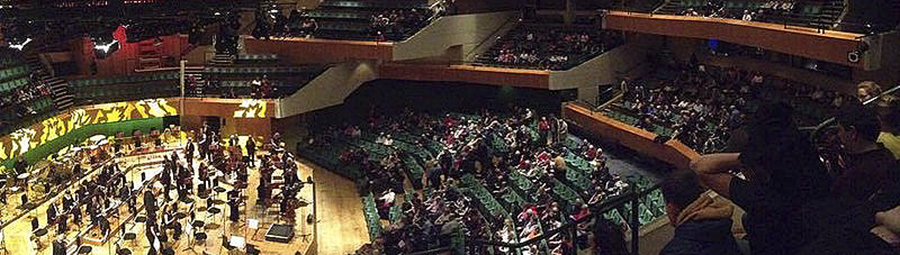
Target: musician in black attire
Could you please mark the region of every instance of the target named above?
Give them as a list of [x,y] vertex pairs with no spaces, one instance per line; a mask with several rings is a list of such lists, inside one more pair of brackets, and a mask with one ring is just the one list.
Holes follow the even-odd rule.
[[47,210],[47,220],[48,224],[52,224],[55,220],[57,215],[57,212],[56,203],[51,203]]
[[266,167],[261,170],[259,184],[257,188],[258,190],[258,204],[266,204],[269,199],[270,199],[271,195],[270,185],[271,179],[271,172],[272,170],[268,167]]
[[193,167],[193,161],[195,146],[192,140],[192,138],[188,138],[187,140],[187,144],[184,150],[185,150],[185,156],[189,167]]
[[147,221],[150,222],[151,220],[155,222],[157,209],[156,200],[153,193],[149,190],[149,189],[145,191],[144,196],[144,203],[147,217]]
[[240,218],[239,208],[240,204],[240,193],[238,189],[232,189],[232,190],[228,192],[228,204],[230,208],[230,217],[229,217],[232,222],[238,222]]
[[210,139],[207,136],[206,132],[206,128],[204,127],[201,132],[200,136],[200,140],[198,142],[198,148],[200,159],[205,159],[207,158],[209,142]]
[[66,255],[66,249],[63,237],[60,237],[53,241],[52,246],[52,254],[55,255]]
[[254,160],[255,162],[256,146],[256,145],[252,136],[250,136],[246,144],[246,148],[248,153],[247,157],[248,157],[249,164],[250,168],[255,166]]
[[65,214],[60,214],[57,223],[57,234],[64,234],[68,229],[67,224],[68,216]]

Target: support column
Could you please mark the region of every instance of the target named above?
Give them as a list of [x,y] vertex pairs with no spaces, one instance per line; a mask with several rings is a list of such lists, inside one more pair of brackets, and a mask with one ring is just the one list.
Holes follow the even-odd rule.
[[570,25],[574,22],[575,18],[575,4],[574,0],[566,0],[566,8],[564,16],[564,22],[566,25]]

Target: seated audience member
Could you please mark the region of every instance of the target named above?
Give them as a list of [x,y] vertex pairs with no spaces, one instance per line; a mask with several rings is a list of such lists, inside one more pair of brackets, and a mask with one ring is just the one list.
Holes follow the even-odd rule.
[[661,190],[666,203],[666,211],[671,223],[675,229],[673,238],[660,253],[664,255],[685,254],[703,254],[718,255],[741,254],[731,231],[733,206],[723,199],[712,197],[713,193],[701,187],[696,175],[690,171],[678,171],[671,174],[661,185]]
[[845,108],[837,118],[838,126],[838,137],[846,156],[846,166],[836,179],[831,191],[838,197],[844,199],[851,199],[859,201],[866,201],[882,189],[886,188],[889,184],[892,171],[900,171],[891,152],[876,142],[880,131],[880,124],[874,110],[857,105]]
[[877,83],[870,81],[865,81],[857,84],[857,98],[860,102],[864,102],[869,100],[878,96],[882,93],[882,89]]
[[[749,140],[741,153],[724,153],[705,155],[691,163],[691,167],[698,175],[703,184],[722,196],[729,199],[746,211],[743,222],[753,254],[793,254],[813,237],[804,231],[800,223],[803,219],[798,210],[808,202],[826,198],[829,192],[829,183],[827,173],[819,160],[818,155],[806,137],[799,132],[793,121],[793,109],[785,104],[762,104],[745,127]],[[729,171],[743,169],[746,180],[732,175]]]

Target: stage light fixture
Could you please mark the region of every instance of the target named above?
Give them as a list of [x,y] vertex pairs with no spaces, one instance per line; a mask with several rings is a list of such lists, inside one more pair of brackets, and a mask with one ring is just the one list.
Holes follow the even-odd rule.
[[105,43],[99,43],[95,42],[94,49],[103,53],[109,53],[114,51],[118,49],[119,44],[117,40],[113,39],[112,41]]
[[26,47],[24,46],[31,42],[31,38],[26,38],[25,41],[17,42],[10,41],[9,44],[9,48],[11,49],[20,50],[20,51]]

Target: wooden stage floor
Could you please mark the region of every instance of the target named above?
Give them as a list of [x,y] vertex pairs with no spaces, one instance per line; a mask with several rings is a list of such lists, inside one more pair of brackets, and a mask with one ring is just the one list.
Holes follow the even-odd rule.
[[[187,236],[192,232],[188,226],[179,241],[170,242],[177,254],[243,254],[236,250],[229,251],[222,247],[222,237],[241,236],[261,250],[262,254],[294,254],[298,251],[302,254],[350,254],[368,241],[368,235],[363,214],[361,201],[354,182],[339,176],[310,163],[302,161],[298,163],[301,181],[312,175],[315,184],[316,202],[297,209],[294,230],[295,237],[287,244],[265,241],[264,236],[269,224],[285,222],[284,218],[279,220],[274,208],[264,209],[256,206],[259,170],[255,168],[251,168],[248,188],[244,190],[245,202],[241,208],[242,216],[240,222],[234,223],[227,219],[230,209],[227,204],[215,205],[223,211],[217,214],[209,215],[204,211],[195,211],[197,218],[207,222],[205,230],[209,237],[205,242],[197,243]],[[39,250],[32,238],[30,220],[37,216],[42,227],[46,225],[46,210],[49,203],[43,203],[23,217],[11,223],[3,229],[5,253],[0,248],[0,254],[51,254],[50,242],[56,238],[55,228],[50,229],[49,233],[42,238],[43,246]],[[145,235],[143,223],[137,223],[132,219],[125,222],[125,232],[137,234],[135,241],[123,241],[121,232],[115,232],[110,240],[101,245],[93,246],[90,254],[114,254],[117,246],[131,250],[133,254],[147,254],[150,246]],[[136,180],[143,171],[150,178],[161,171],[160,163],[138,168],[126,175],[129,180]],[[301,191],[300,197],[305,201],[313,201],[313,189],[307,184]],[[248,218],[259,220],[260,228],[256,230],[250,229],[244,224]],[[313,212],[314,207],[317,211],[315,224],[307,224],[307,215]],[[67,240],[74,240],[76,230],[67,232]],[[219,184],[227,190],[231,190],[231,186],[226,183]],[[226,200],[224,191],[216,198]],[[173,198],[178,196],[174,190],[169,195]],[[314,251],[307,250],[315,241]],[[202,207],[206,202],[199,202],[195,206]],[[75,252],[74,247],[70,247],[69,252]],[[195,160],[195,167],[202,161]],[[186,225],[187,219],[183,219],[182,224]],[[173,239],[171,230],[168,238]],[[198,198],[192,197],[197,201],[203,201]]]

